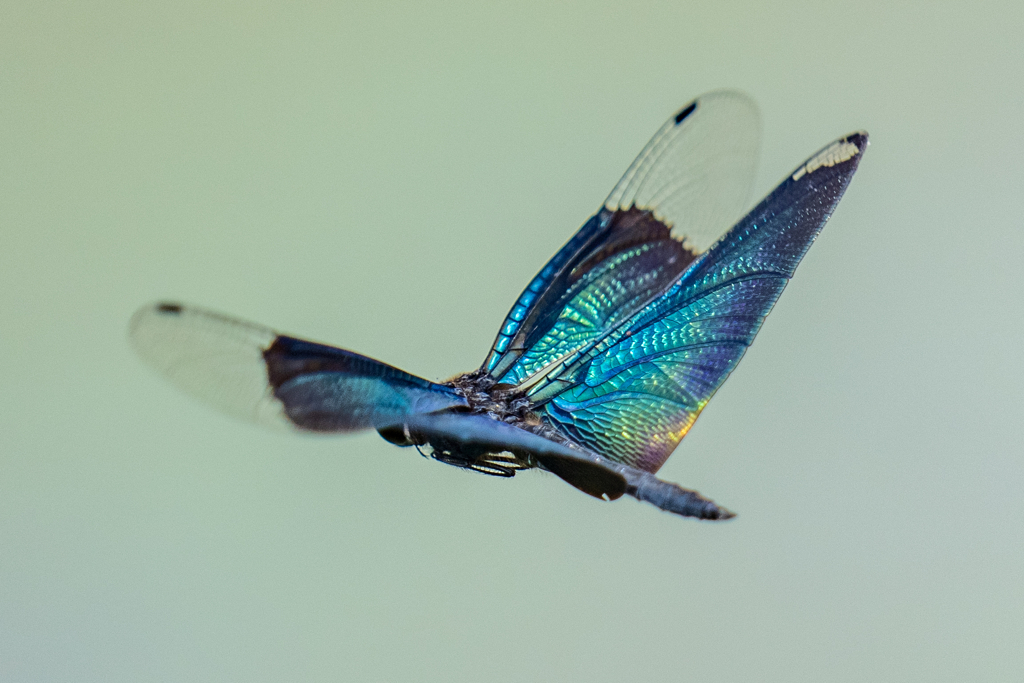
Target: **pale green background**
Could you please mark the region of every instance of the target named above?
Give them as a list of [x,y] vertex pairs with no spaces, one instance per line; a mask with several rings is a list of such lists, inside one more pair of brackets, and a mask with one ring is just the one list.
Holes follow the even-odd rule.
[[[482,4],[48,3],[4,1],[0,15],[0,681],[1024,681],[1024,447],[1021,438],[1024,216],[1024,19],[1020,3],[588,3]],[[231,421],[182,396],[139,363],[126,344],[126,322],[138,305],[163,296],[194,302],[360,351],[436,380],[480,363],[504,314],[526,281],[592,212],[662,120],[695,95],[719,87],[741,87],[761,103],[765,133],[757,196],[818,148],[840,134],[865,127],[873,142],[844,200],[747,356],[663,472],[741,513],[724,526],[682,520],[631,500],[602,504],[548,476],[529,474],[507,481],[466,474],[391,447],[374,435],[329,439],[287,437]]]

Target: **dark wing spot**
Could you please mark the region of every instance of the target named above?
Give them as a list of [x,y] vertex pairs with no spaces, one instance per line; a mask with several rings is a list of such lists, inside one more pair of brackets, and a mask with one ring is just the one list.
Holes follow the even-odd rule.
[[679,112],[675,117],[674,121],[676,125],[680,124],[684,120],[697,108],[697,104],[698,103],[694,102]]
[[161,303],[157,305],[156,310],[161,313],[175,315],[182,314],[183,308],[180,304],[170,303]]

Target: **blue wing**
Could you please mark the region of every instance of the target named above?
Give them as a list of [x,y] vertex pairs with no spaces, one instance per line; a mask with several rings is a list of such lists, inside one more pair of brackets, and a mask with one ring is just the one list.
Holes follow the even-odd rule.
[[281,335],[267,328],[194,307],[165,303],[140,308],[130,323],[130,338],[139,356],[181,389],[232,416],[263,423],[320,432],[350,431],[391,426],[418,415],[467,405],[465,399],[447,386],[435,384],[378,361],[346,350]]
[[528,393],[545,421],[576,441],[613,460],[655,473],[693,424],[703,407],[737,364],[800,261],[841,198],[867,145],[867,134],[857,133],[832,143],[800,167],[710,249],[693,262],[676,283],[625,322],[559,362]]
[[580,348],[637,311],[655,295],[671,284],[693,259],[737,219],[749,199],[758,152],[760,125],[756,107],[750,99],[737,92],[721,91],[702,96],[679,111],[662,126],[627,171],[599,211],[570,240],[529,284],[505,319],[482,369],[500,382],[516,384],[527,382],[557,359]]

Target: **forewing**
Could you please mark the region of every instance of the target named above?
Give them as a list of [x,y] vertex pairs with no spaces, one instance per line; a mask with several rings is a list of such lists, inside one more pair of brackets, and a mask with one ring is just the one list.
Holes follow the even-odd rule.
[[748,202],[758,153],[760,126],[756,105],[738,92],[723,91],[705,94],[679,111],[662,126],[623,176],[599,212],[588,221],[533,279],[507,316],[483,366],[496,380],[517,385],[528,381],[558,359],[577,350],[630,316],[678,277],[688,264],[738,217]]
[[549,315],[542,315],[535,325],[517,336],[515,345],[521,349],[515,362],[498,378],[500,382],[526,387],[542,378],[552,363],[595,342],[608,330],[622,323],[669,286],[695,257],[669,235],[668,230],[648,213],[633,209],[616,215],[615,221],[630,238],[642,232],[644,240],[620,246],[611,254],[600,254],[594,260],[575,269],[568,287],[558,306],[546,309]]
[[566,359],[534,387],[530,395],[547,422],[580,443],[609,458],[651,472],[657,471],[693,424],[703,407],[737,364],[800,261],[841,198],[867,145],[867,134],[858,133],[836,141],[808,160],[692,265],[673,286],[630,319],[574,358]]
[[130,341],[140,357],[183,391],[232,416],[255,422],[321,432],[349,431],[390,426],[412,415],[465,405],[465,400],[447,387],[433,383],[367,357],[337,348],[281,335],[271,329],[190,306],[162,303],[140,309],[130,321]]
[[751,98],[738,91],[722,90],[705,94],[679,111],[663,125],[638,156],[605,201],[605,208],[610,211],[625,210],[633,206],[649,209],[695,252],[702,253],[740,218],[749,205],[759,153],[761,126],[757,107]]

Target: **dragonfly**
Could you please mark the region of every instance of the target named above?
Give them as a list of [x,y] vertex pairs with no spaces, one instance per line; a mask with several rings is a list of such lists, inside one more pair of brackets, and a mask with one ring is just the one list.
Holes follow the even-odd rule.
[[841,199],[868,145],[868,134],[859,131],[835,140],[803,162],[746,215],[760,144],[760,115],[751,98],[737,91],[716,91],[701,96],[675,113],[654,135],[600,207],[534,277],[510,309],[481,367],[436,383],[355,352],[295,337],[188,304],[161,302],[142,307],[131,319],[129,337],[137,355],[179,388],[231,416],[301,432],[340,433],[374,430],[393,445],[414,447],[435,460],[467,470],[506,478],[528,469],[543,469],[597,499],[614,500],[627,495],[679,516],[725,521],[735,514],[699,493],[655,476],[712,397],[739,362],[798,265]]

